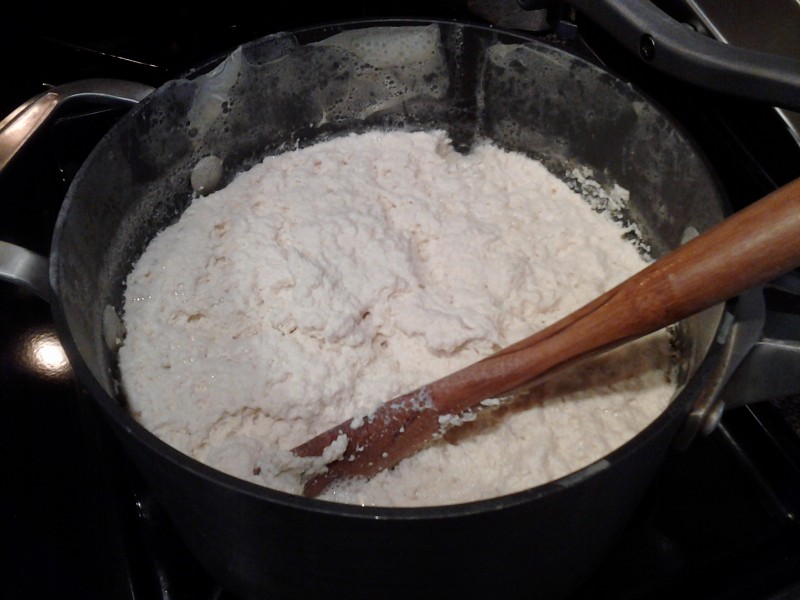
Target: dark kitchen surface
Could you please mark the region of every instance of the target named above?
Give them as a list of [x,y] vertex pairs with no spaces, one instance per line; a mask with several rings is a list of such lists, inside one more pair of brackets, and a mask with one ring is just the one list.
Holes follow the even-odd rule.
[[[2,401],[4,492],[0,494],[2,597],[13,599],[159,599],[231,598],[193,560],[118,448],[92,404],[78,389],[56,341],[47,303],[7,283],[0,283],[0,385]],[[800,443],[794,398],[726,411],[718,429],[670,458],[617,547],[575,598],[719,598],[800,599]],[[69,4],[38,13],[37,7],[18,7],[0,42],[5,69],[0,90],[0,115],[49,86],[89,77],[116,77],[157,85],[202,61],[266,33],[314,23],[374,16],[421,16],[477,20],[520,19],[523,29],[548,23],[545,14],[519,14],[515,4],[470,2],[382,3],[379,9],[369,3],[325,3],[320,10],[303,5],[284,9],[280,20],[231,1],[211,11],[184,5],[139,3],[120,10],[104,8],[88,16]],[[737,209],[800,174],[800,148],[774,110],[704,92],[650,72],[604,34],[578,18],[578,38],[561,39],[546,32],[537,34],[595,59],[633,81],[668,109],[700,144]],[[78,164],[120,112],[89,107],[68,112],[33,142],[0,177],[0,238],[46,253],[61,197]],[[772,292],[768,301],[794,323],[800,314],[795,296]]]

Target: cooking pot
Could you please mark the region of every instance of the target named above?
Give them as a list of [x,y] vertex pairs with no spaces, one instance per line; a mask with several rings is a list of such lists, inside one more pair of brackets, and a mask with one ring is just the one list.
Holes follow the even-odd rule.
[[[5,243],[2,247],[3,276],[31,287],[50,300],[58,332],[74,370],[194,555],[225,589],[241,597],[408,597],[413,593],[444,597],[563,597],[576,589],[600,562],[624,528],[671,446],[713,423],[718,399],[729,376],[759,340],[763,308],[758,290],[724,306],[716,306],[679,324],[680,391],[665,412],[630,442],[580,471],[539,487],[493,499],[456,505],[419,508],[369,508],[283,494],[223,474],[173,449],[140,426],[127,411],[117,378],[115,354],[124,281],[133,263],[156,233],[175,221],[196,194],[223,186],[262,157],[350,132],[382,128],[415,130],[445,128],[462,151],[482,137],[537,159],[587,197],[597,192],[585,175],[607,190],[616,184],[630,191],[630,204],[617,218],[634,222],[656,257],[724,218],[729,209],[717,182],[700,152],[667,113],[627,83],[570,53],[522,35],[476,25],[439,21],[399,20],[348,22],[271,35],[242,46],[225,58],[203,65],[155,90],[127,82],[89,81],[58,88],[23,107],[0,126],[0,137],[23,139],[30,133],[25,120],[44,121],[53,105],[80,97],[136,104],[101,140],[73,180],[59,215],[48,261]],[[211,157],[221,172],[197,170]],[[17,146],[0,142],[6,163]]]

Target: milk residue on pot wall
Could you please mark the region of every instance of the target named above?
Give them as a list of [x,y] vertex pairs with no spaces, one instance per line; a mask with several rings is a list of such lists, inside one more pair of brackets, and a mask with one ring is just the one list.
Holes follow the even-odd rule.
[[[443,132],[373,132],[349,135],[271,157],[239,175],[223,189],[195,199],[178,222],[161,232],[149,245],[127,280],[124,313],[126,337],[118,355],[123,384],[134,418],[175,448],[236,477],[296,494],[302,489],[298,473],[308,466],[288,452],[293,446],[348,418],[369,414],[378,404],[482,358],[564,316],[646,265],[617,222],[595,210],[535,160],[480,143],[467,155],[455,152]],[[512,405],[504,405],[447,434],[443,440],[374,479],[327,492],[327,499],[366,504],[410,506],[453,503],[500,495],[538,485],[596,461],[638,432],[665,408],[673,393],[669,335],[663,331],[549,380]]]
[[232,90],[240,79],[242,67],[242,52],[240,48],[234,51],[223,61],[207,74],[197,79],[193,99],[188,116],[188,128],[193,131],[193,135],[203,136],[213,124],[223,117],[233,99]]
[[[208,72],[195,77],[170,83],[178,97],[187,100],[185,120],[178,122],[180,133],[192,149],[191,165],[194,191],[205,194],[235,173],[224,173],[222,166],[249,164],[253,157],[297,148],[301,130],[315,130],[333,124],[361,122],[377,114],[404,113],[413,102],[443,99],[451,86],[451,78],[438,25],[416,27],[374,27],[344,31],[301,47],[292,36],[276,34],[239,47]],[[210,156],[219,161],[220,171],[208,186],[205,167]]]
[[[447,69],[438,25],[430,25],[406,30],[393,27],[348,30],[316,43],[316,46],[345,50],[349,57],[349,73],[352,79],[348,94],[336,104],[344,109],[345,117],[352,112],[352,106],[364,107],[356,116],[360,119],[417,97],[428,95],[435,98],[442,96],[449,87]],[[331,112],[330,118],[341,117],[335,107],[325,109]]]

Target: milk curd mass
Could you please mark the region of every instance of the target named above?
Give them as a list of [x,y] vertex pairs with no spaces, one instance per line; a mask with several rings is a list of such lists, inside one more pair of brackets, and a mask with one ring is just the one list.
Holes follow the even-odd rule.
[[[289,450],[347,418],[366,415],[381,403],[481,359],[563,317],[646,266],[648,258],[629,227],[612,218],[608,208],[591,204],[535,160],[484,142],[462,155],[442,131],[372,131],[339,137],[273,156],[236,176],[226,188],[195,198],[179,220],[153,238],[126,280],[123,321],[126,333],[119,351],[121,382],[132,414],[146,428],[175,448],[223,472],[278,490],[302,494],[304,463]],[[671,334],[663,330],[561,373],[519,394],[519,398],[452,430],[429,447],[368,481],[357,480],[328,489],[322,499],[376,506],[425,506],[458,503],[511,493],[551,481],[597,461],[638,433],[663,411],[676,391]],[[624,191],[617,189],[608,198],[613,206],[624,202]]]

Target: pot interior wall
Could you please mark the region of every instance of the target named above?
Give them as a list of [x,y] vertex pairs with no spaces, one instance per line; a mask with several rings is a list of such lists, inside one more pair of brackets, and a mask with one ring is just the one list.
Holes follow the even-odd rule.
[[[591,177],[607,192],[616,184],[630,192],[629,206],[618,217],[636,223],[655,257],[678,245],[689,227],[701,232],[724,216],[718,189],[703,160],[673,122],[636,91],[595,66],[539,42],[487,28],[449,23],[396,22],[379,27],[365,23],[318,28],[271,36],[243,46],[215,67],[163,86],[119,122],[96,148],[74,181],[59,218],[54,245],[53,283],[68,331],[84,363],[110,397],[116,397],[113,338],[117,337],[115,313],[120,314],[125,278],[139,254],[156,233],[175,220],[192,199],[191,172],[200,159],[211,155],[223,160],[221,186],[265,156],[338,135],[378,128],[447,129],[458,148],[466,151],[476,139],[489,138],[502,147],[538,158],[554,173],[597,201],[597,190],[576,173],[575,168],[591,169]],[[718,312],[699,315],[683,325],[687,375],[691,372],[712,341]]]

